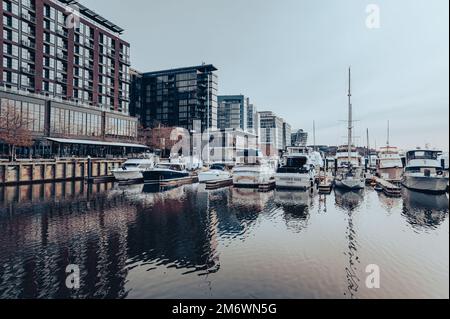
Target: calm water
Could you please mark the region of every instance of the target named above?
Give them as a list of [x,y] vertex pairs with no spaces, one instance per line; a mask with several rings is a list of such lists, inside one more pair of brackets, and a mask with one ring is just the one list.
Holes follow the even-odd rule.
[[[110,184],[87,186],[81,183],[64,183],[0,189],[0,298],[449,298],[449,204],[447,195],[434,196],[404,191],[403,198],[391,199],[370,189],[357,193],[334,192],[328,197],[299,192],[261,192],[228,188],[215,191],[205,191],[204,186],[192,185],[157,193],[140,185],[121,187]],[[81,272],[81,289],[71,292],[65,286],[67,264],[79,265]],[[381,289],[366,289],[366,265],[377,264],[381,270]]]

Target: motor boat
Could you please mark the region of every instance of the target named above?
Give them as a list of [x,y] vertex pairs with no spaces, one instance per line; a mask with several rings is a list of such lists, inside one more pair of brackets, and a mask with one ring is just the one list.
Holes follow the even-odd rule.
[[186,169],[185,165],[180,163],[160,163],[151,170],[142,172],[145,185],[146,184],[157,184],[163,182],[175,181],[185,179],[191,176]]
[[404,169],[403,168],[403,164],[397,148],[396,147],[386,146],[388,147],[381,148],[378,159],[377,164],[377,175],[381,178],[387,181],[395,183],[399,183],[401,182]]
[[128,182],[136,182],[144,180],[142,172],[152,170],[158,161],[158,157],[152,154],[146,154],[140,158],[130,159],[125,162],[120,168],[112,171],[112,173],[116,181],[123,183]]
[[291,153],[286,156],[284,161],[284,165],[277,169],[275,177],[276,189],[301,189],[306,190],[314,187],[315,180],[316,176],[316,171],[315,166],[308,153]]
[[260,185],[264,185],[272,183],[275,181],[275,175],[278,162],[274,159],[263,158],[260,150],[245,150],[245,155],[240,157],[245,158],[245,162],[237,164],[232,171],[234,187],[257,187]]
[[231,172],[230,172],[225,164],[217,163],[212,165],[211,165],[209,169],[206,171],[202,172],[198,174],[198,178],[200,183],[205,183],[215,181],[219,181],[228,180],[232,178]]
[[403,186],[409,189],[421,192],[438,193],[444,193],[447,191],[449,180],[449,176],[439,159],[443,152],[436,150],[432,150],[424,149],[426,150],[417,149],[407,152],[406,157],[407,162],[402,182]]

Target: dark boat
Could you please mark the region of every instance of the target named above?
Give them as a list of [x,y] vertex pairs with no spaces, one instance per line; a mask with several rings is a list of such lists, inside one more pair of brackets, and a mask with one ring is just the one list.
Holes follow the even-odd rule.
[[167,182],[185,179],[190,177],[190,174],[186,170],[184,164],[164,163],[160,163],[152,170],[148,171],[144,171],[143,174],[144,183],[149,184],[157,184],[163,182]]

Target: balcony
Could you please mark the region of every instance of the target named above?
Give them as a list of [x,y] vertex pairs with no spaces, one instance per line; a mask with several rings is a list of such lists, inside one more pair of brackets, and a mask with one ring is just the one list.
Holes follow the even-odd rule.
[[21,15],[22,18],[34,24],[36,24],[36,18],[27,13],[23,12]]
[[120,62],[126,65],[130,66],[131,64],[130,60],[128,58],[121,57],[119,58],[119,62]]
[[67,79],[63,77],[58,77],[56,78],[57,82],[64,84],[67,84]]
[[21,67],[21,72],[24,73],[32,75],[34,75],[35,71],[33,68],[27,67]]
[[67,31],[62,29],[58,29],[56,32],[60,35],[65,36],[63,37],[67,37],[68,36],[68,32]]
[[57,57],[60,59],[67,60],[68,57],[67,54],[60,52],[58,54],[57,52]]
[[35,43],[29,40],[22,39],[21,42],[22,45],[28,48],[35,49]]

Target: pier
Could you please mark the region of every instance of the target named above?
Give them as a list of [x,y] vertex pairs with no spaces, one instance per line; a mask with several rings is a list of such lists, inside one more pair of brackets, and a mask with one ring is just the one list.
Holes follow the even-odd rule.
[[75,158],[73,159],[39,160],[28,160],[13,162],[0,162],[0,186],[8,186],[54,182],[76,180],[83,180],[92,182],[99,181],[110,181],[113,176],[111,172],[114,169],[120,168],[125,159],[101,159]]

